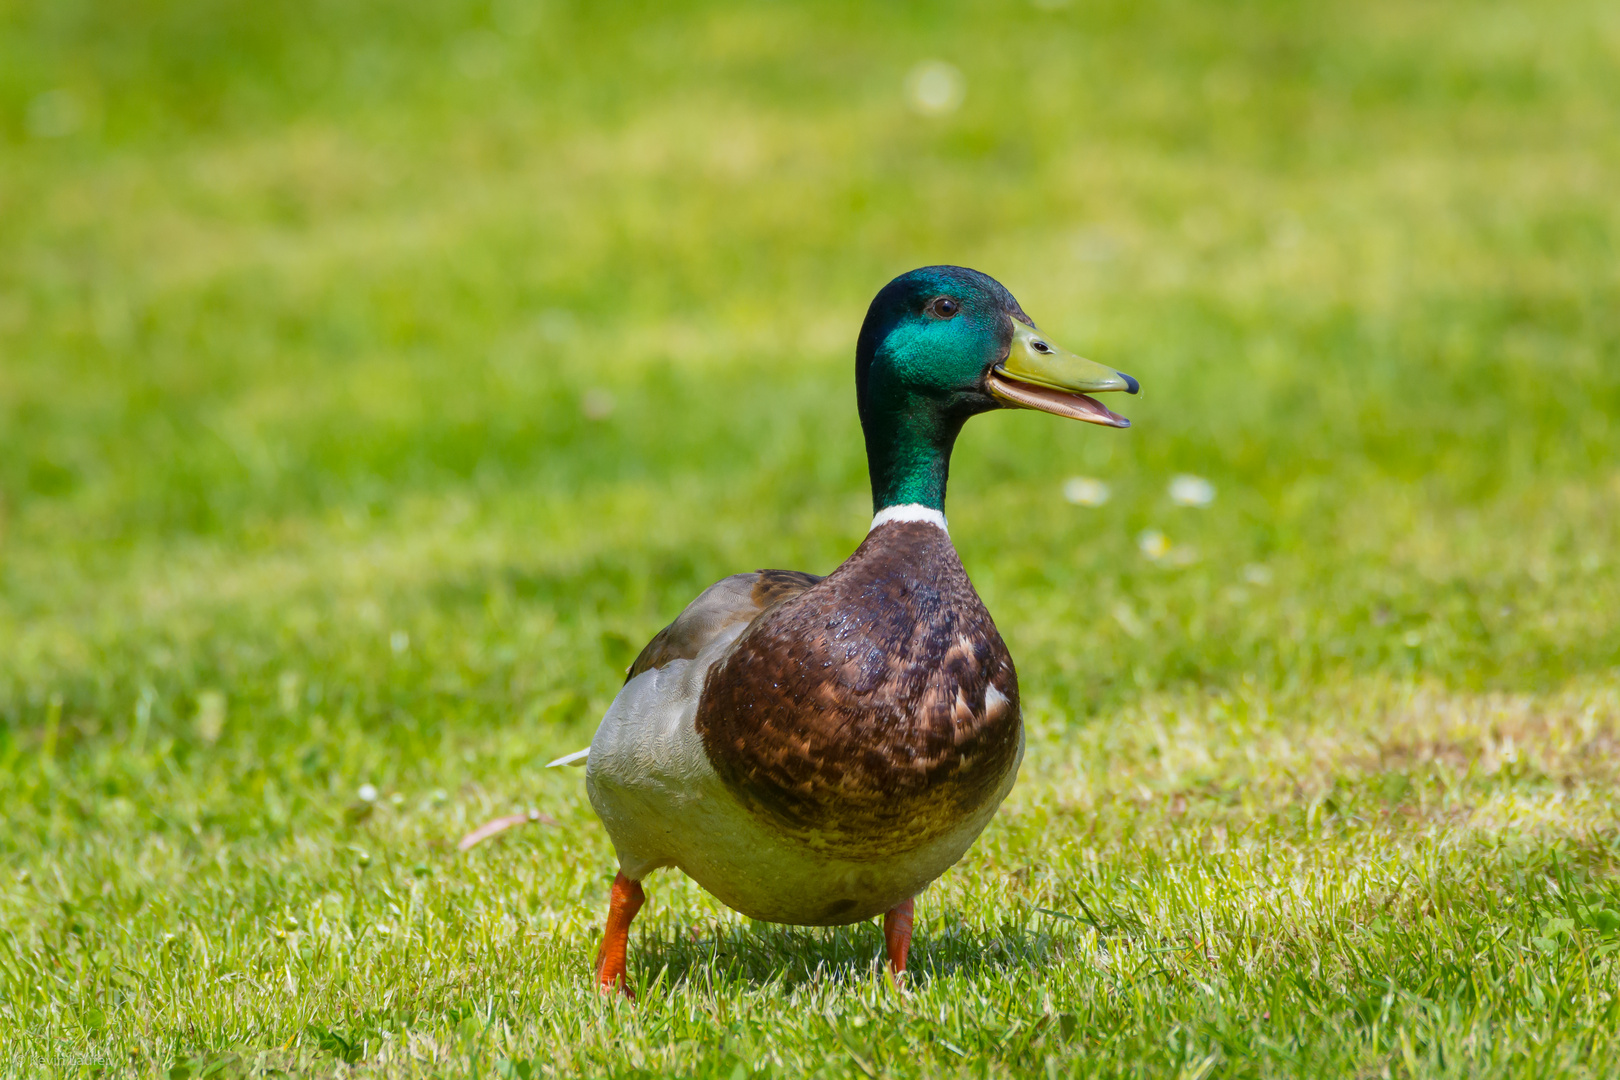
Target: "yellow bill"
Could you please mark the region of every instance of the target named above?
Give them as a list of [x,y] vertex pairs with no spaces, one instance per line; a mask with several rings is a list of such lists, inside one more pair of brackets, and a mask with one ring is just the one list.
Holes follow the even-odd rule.
[[1088,394],[1119,391],[1137,395],[1141,386],[1135,378],[1057,347],[1046,335],[1015,319],[1013,340],[1006,360],[991,369],[986,378],[989,393],[1010,406],[1032,409],[1087,422],[1122,428],[1130,427],[1130,421],[1106,408]]

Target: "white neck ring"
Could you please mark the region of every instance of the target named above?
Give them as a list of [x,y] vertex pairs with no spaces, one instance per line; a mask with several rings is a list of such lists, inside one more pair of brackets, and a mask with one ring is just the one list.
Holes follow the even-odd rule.
[[919,504],[913,503],[884,507],[874,517],[870,527],[872,531],[885,524],[910,522],[930,524],[949,534],[947,522],[942,511]]

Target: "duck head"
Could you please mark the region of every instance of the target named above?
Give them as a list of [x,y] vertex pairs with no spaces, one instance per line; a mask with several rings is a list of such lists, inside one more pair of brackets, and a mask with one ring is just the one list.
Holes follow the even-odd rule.
[[963,267],[935,266],[914,270],[891,281],[873,299],[858,339],[856,373],[858,402],[873,487],[874,509],[915,504],[942,511],[951,450],[964,422],[973,415],[999,408],[1025,408],[1122,429],[1130,423],[1088,395],[1107,391],[1139,392],[1136,379],[1064,350],[1038,330],[1010,292],[989,276]]

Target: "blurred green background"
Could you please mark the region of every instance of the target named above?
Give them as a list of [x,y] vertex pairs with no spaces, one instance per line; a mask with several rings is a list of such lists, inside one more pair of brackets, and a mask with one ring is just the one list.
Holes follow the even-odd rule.
[[[391,1031],[462,1023],[483,982],[434,989],[408,966],[350,980],[362,934],[315,991],[279,974],[237,999],[209,979],[283,967],[288,912],[336,896],[352,932],[369,918],[353,851],[397,851],[404,891],[433,884],[447,957],[472,933],[455,919],[506,889],[557,923],[553,980],[576,996],[611,861],[577,782],[538,766],[584,743],[640,644],[714,578],[766,565],[827,572],[859,542],[870,512],[852,381],[853,339],[872,293],[912,266],[952,261],[992,273],[1059,342],[1142,379],[1123,434],[1024,413],[976,419],[958,446],[949,509],[955,541],[1018,660],[1033,733],[1058,751],[1149,712],[1244,700],[1277,731],[1355,729],[1362,748],[1301,763],[1296,794],[1359,773],[1362,750],[1397,736],[1394,701],[1531,701],[1598,693],[1569,761],[1606,769],[1620,647],[1620,9],[1598,2],[743,4],[26,2],[0,2],[0,804],[1,1039],[38,1062],[59,1046],[144,1068],[211,1047],[343,1055],[307,1031],[403,993]],[[484,815],[535,802],[558,811],[573,836],[511,845],[470,884],[442,845]],[[1213,792],[1252,783],[1239,736],[1192,772]],[[223,966],[207,979],[155,944],[190,927]],[[1214,484],[1208,506],[1177,506],[1167,486],[1182,473]],[[1102,479],[1113,497],[1093,507],[1063,497],[1071,477]],[[646,1068],[729,1069],[731,1057],[646,1057]],[[800,936],[812,966],[862,938]],[[526,961],[534,942],[497,944],[481,972]],[[1361,1064],[1407,1060],[1374,1030]],[[1160,768],[1147,736],[1113,760]],[[1156,1048],[1180,1005],[1140,1028]],[[1175,771],[1141,781],[1153,793],[1187,788]],[[708,902],[687,888],[670,929]],[[1106,787],[1110,760],[1073,764]]]

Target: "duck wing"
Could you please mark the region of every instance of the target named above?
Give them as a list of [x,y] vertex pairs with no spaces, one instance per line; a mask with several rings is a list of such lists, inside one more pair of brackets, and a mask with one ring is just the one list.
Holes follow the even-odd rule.
[[694,659],[718,634],[739,623],[748,624],[777,605],[801,593],[822,580],[821,576],[790,570],[762,569],[755,572],[729,576],[706,589],[683,610],[679,616],[652,638],[627,670],[626,682],[647,671],[659,669],[678,659]]
[[[663,669],[676,660],[693,660],[718,636],[734,628],[744,629],[757,618],[821,581],[821,576],[792,570],[762,569],[754,572],[732,575],[706,588],[670,623],[651,639],[627,670],[626,684],[645,672]],[[458,846],[463,851],[513,827],[534,821],[555,824],[550,818],[532,811],[493,820],[464,837]],[[550,761],[546,767],[586,766],[590,752],[588,747]]]
[[[674,620],[651,639],[627,670],[625,684],[646,672],[663,669],[675,660],[694,660],[718,636],[733,628],[746,627],[759,617],[823,580],[821,576],[793,570],[763,569],[754,572],[731,575],[705,589]],[[548,762],[548,767],[581,766],[587,763],[590,751],[586,748]]]

